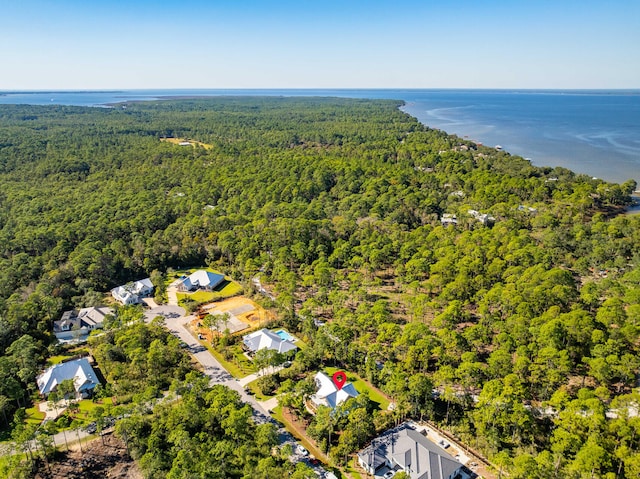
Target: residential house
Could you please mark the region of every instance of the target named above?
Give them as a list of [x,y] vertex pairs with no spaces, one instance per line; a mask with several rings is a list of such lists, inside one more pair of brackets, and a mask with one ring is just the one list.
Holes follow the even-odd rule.
[[73,380],[76,393],[82,397],[88,397],[96,386],[100,383],[95,372],[91,366],[87,358],[81,358],[65,362],[52,366],[37,378],[37,382],[40,394],[46,397],[52,392],[65,380]]
[[442,215],[441,220],[441,224],[444,226],[452,225],[456,225],[458,224],[457,215],[453,214],[446,213]]
[[185,277],[178,281],[176,287],[178,291],[185,292],[199,290],[213,291],[213,290],[224,281],[224,275],[214,273],[204,270],[198,270],[190,275]]
[[297,349],[297,346],[291,341],[284,339],[274,332],[266,329],[262,329],[249,334],[248,334],[243,337],[243,345],[249,352],[254,353],[262,349],[271,349],[283,354]]
[[477,220],[482,224],[486,226],[490,226],[494,224],[495,222],[495,218],[485,213],[483,214],[476,210],[470,209],[469,211],[468,209],[468,214],[475,218]]
[[53,322],[53,331],[58,340],[65,341],[73,339],[83,339],[87,337],[92,330],[102,328],[104,320],[108,315],[114,315],[114,310],[103,305],[98,307],[91,307],[78,310],[70,310],[63,313],[60,320]]
[[142,298],[149,296],[153,292],[154,286],[149,278],[147,278],[114,288],[111,292],[113,297],[119,302],[124,305],[129,305],[141,303]]
[[403,471],[408,474],[411,479],[463,479],[468,477],[461,463],[436,444],[406,423],[390,430],[373,440],[371,444],[357,454],[359,465],[370,474],[382,476],[390,471],[396,472]]
[[318,389],[316,393],[310,398],[316,407],[322,405],[329,407],[332,409],[341,404],[350,398],[356,398],[359,394],[351,382],[346,382],[339,390],[332,379],[323,372],[318,372],[315,377],[315,381]]

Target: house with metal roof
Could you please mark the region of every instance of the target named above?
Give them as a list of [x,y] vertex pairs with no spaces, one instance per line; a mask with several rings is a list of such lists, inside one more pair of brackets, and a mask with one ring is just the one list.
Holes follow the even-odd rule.
[[61,341],[67,341],[77,338],[80,340],[86,338],[92,330],[102,328],[104,320],[107,316],[115,314],[113,309],[103,306],[95,307],[83,308],[79,310],[71,310],[64,312],[60,320],[54,321],[53,328],[54,335]]
[[276,351],[283,354],[297,349],[297,346],[292,342],[283,338],[274,332],[267,329],[262,329],[249,334],[248,334],[243,337],[243,346],[252,353],[265,348]]
[[177,283],[176,288],[178,291],[185,292],[199,290],[213,291],[213,290],[224,281],[224,275],[214,273],[204,270],[198,270],[193,273],[183,278]]
[[357,454],[360,466],[373,476],[382,476],[390,472],[404,471],[412,479],[463,479],[468,477],[461,463],[429,439],[406,423],[384,433],[373,440],[371,444]]
[[37,382],[40,393],[46,397],[52,392],[57,390],[58,386],[65,380],[73,380],[76,393],[83,397],[88,397],[93,389],[100,383],[95,372],[91,366],[87,358],[81,358],[54,365],[49,368],[37,378]]
[[339,389],[331,378],[322,372],[318,372],[315,377],[315,382],[318,389],[316,393],[309,399],[317,406],[323,405],[333,409],[350,398],[356,398],[359,394],[351,382],[347,382]]

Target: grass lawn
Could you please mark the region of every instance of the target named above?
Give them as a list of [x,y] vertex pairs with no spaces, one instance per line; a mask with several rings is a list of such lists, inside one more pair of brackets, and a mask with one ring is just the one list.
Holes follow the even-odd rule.
[[[387,410],[390,403],[390,400],[368,382],[361,378],[355,373],[349,371],[345,371],[348,381],[353,383],[355,387],[359,392],[368,391],[370,400],[378,404],[378,408],[383,411]],[[325,368],[325,371],[330,377],[337,371],[341,369],[333,367]]]
[[54,365],[59,364],[65,359],[67,359],[74,356],[71,354],[69,355],[63,355],[51,356],[51,357],[47,359],[47,365],[50,366]]
[[228,277],[224,277],[228,282],[224,286],[220,292],[224,297],[229,297],[234,296],[242,292],[242,286],[238,283],[229,279]]
[[255,380],[247,384],[246,387],[250,389],[254,394],[254,397],[259,401],[265,401],[274,397],[276,396],[265,396],[261,391],[257,383],[258,379]]
[[345,472],[347,472],[352,478],[357,479],[362,479],[362,477],[360,473],[356,470],[355,466],[356,460],[355,456],[348,461],[346,468],[345,466]]
[[210,302],[216,297],[217,293],[208,291],[197,291],[193,293],[177,293],[177,297],[179,301],[185,298],[189,298],[195,301],[202,303]]
[[79,412],[78,416],[84,419],[88,419],[91,412],[99,406],[106,407],[102,404],[100,404],[90,399],[84,399],[79,402]]
[[46,414],[40,411],[37,406],[26,409],[26,413],[25,424],[33,424],[37,425],[41,424],[44,419]]
[[83,399],[77,403],[79,408],[77,413],[72,413],[72,418],[76,420],[84,423],[88,423],[92,421],[91,415],[92,411],[98,407],[102,407],[106,410],[109,405],[113,400],[110,398],[101,403],[95,402],[91,399]]
[[256,372],[255,368],[251,362],[240,353],[239,355],[234,349],[240,346],[231,347],[234,354],[231,361],[226,360],[221,353],[216,350],[209,344],[202,340],[201,342],[221,364],[231,375],[238,379],[240,379]]
[[257,372],[257,370],[253,362],[246,357],[243,350],[241,345],[235,345],[230,348],[233,353],[233,360],[238,366],[241,369],[246,373],[245,376]]

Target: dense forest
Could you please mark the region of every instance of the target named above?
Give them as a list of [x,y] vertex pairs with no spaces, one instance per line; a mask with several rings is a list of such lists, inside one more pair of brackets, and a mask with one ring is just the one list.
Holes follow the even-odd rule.
[[[434,419],[508,469],[513,478],[637,477],[640,472],[640,398],[636,389],[640,364],[640,218],[622,214],[636,185],[632,180],[619,186],[560,168],[534,168],[528,161],[427,128],[399,110],[397,101],[300,98],[230,98],[132,103],[111,108],[0,106],[0,405],[5,416],[28,403],[35,390],[35,374],[52,347],[51,323],[67,307],[97,304],[107,289],[158,269],[208,263],[247,284],[258,273],[275,289],[281,318],[289,328],[302,334],[310,346],[299,353],[293,366],[307,370],[329,362],[359,373],[394,399],[396,416]],[[192,400],[206,407],[216,394],[236,402],[218,390]],[[163,138],[187,138],[200,142],[182,147]],[[167,408],[157,421],[170,421],[175,412]],[[456,215],[456,223],[444,224],[442,215]],[[478,221],[484,213],[494,220]]]

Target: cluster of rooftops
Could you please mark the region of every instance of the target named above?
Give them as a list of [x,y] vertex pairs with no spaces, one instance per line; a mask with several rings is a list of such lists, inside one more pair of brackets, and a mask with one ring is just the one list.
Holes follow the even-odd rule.
[[[398,471],[405,471],[411,479],[454,479],[466,477],[462,464],[410,425],[404,424],[386,432],[372,441],[370,445],[358,453],[358,462],[367,472],[376,476],[390,477]],[[72,380],[77,394],[87,398],[100,382],[88,359],[84,357],[64,362],[50,367],[38,377],[37,382],[40,393],[45,397],[55,391],[64,380]],[[59,320],[54,322],[54,332],[60,340],[68,339],[74,334],[88,334],[91,330],[101,327],[106,316],[114,314],[114,310],[104,306],[66,311]],[[346,382],[339,387],[325,372],[317,372],[315,378],[317,391],[309,400],[317,407],[322,405],[334,409],[349,399],[357,397],[359,393],[351,382]],[[251,355],[262,349],[270,349],[282,354],[291,353],[297,349],[293,337],[283,330],[277,331],[262,329],[243,336],[243,346]],[[174,283],[178,291],[213,290],[224,281],[224,276],[204,270],[198,270],[190,275],[182,277]],[[148,277],[113,289],[112,296],[123,305],[136,304],[153,292],[154,287]]]
[[[54,321],[53,330],[56,337],[62,342],[85,338],[92,330],[102,328],[105,318],[110,315],[115,315],[115,311],[111,308],[104,306],[100,306],[65,311],[59,321]],[[112,297],[122,305],[132,305],[141,303],[145,298],[150,296],[154,290],[154,286],[149,277],[116,287],[111,290]],[[223,275],[203,270],[198,270],[191,274],[183,276],[175,283],[178,291],[212,290],[218,287],[225,280]]]

